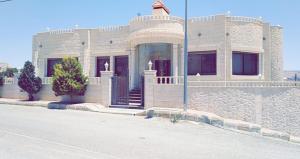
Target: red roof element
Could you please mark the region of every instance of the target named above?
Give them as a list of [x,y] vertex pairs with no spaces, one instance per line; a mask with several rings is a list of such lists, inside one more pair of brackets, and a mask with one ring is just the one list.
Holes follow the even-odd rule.
[[169,15],[170,11],[167,7],[166,7],[162,1],[158,0],[156,1],[155,1],[153,5],[152,4],[153,9],[164,9]]

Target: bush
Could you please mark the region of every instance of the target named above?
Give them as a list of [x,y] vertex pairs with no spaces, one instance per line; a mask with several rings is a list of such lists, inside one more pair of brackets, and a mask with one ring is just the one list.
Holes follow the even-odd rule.
[[85,92],[87,88],[87,83],[88,79],[83,73],[81,65],[76,58],[75,58],[67,57],[69,58],[64,58],[61,63],[54,66],[54,72],[52,89],[55,93],[56,96],[61,96],[66,95],[70,96],[72,101],[73,96],[84,96]]
[[29,100],[30,101],[34,100],[34,96],[33,95],[39,92],[42,87],[42,80],[38,77],[35,76],[35,68],[32,64],[31,62],[27,61],[27,63],[26,61],[19,77],[18,78],[18,84],[20,88],[28,94]]

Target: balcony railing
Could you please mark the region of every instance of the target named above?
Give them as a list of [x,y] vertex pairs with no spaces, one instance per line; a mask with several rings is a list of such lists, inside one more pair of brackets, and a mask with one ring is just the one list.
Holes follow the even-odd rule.
[[42,80],[42,84],[47,85],[51,85],[52,83],[52,79],[53,81],[52,77],[45,77],[41,78]]
[[[189,79],[191,80],[188,80],[188,86],[191,87],[300,87],[300,82],[290,81],[209,81],[193,80]],[[169,76],[167,77],[157,77],[155,78],[156,84],[161,85],[183,85],[183,78],[182,76],[176,77]]]
[[4,84],[15,84],[15,79],[13,78],[6,78],[8,77],[4,78]]

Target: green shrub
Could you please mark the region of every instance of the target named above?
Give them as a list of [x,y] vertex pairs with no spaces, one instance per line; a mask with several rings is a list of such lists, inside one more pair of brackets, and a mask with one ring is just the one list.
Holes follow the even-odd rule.
[[83,73],[81,65],[76,58],[67,57],[69,58],[64,58],[60,64],[55,65],[54,70],[53,82],[52,89],[55,93],[56,96],[60,96],[67,95],[71,97],[71,100],[73,96],[84,96],[87,86],[88,79]]
[[32,64],[31,62],[27,61],[27,63],[26,61],[19,77],[18,78],[18,84],[21,89],[26,92],[27,92],[29,99],[27,100],[31,101],[34,100],[34,96],[33,95],[39,92],[42,87],[42,82],[40,78],[35,76],[35,68]]

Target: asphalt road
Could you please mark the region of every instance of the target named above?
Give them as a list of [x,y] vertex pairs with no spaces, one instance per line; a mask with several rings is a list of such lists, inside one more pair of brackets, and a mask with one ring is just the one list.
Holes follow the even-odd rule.
[[51,110],[44,108],[15,106],[7,105],[0,105],[0,159],[89,159],[93,158],[102,159],[222,159],[300,159],[300,145],[294,144],[279,140],[263,137],[253,134],[247,134],[234,132],[217,128],[203,124],[196,124],[188,122],[180,122],[173,125],[169,120],[160,118],[148,119],[141,117],[105,114],[66,110]]

